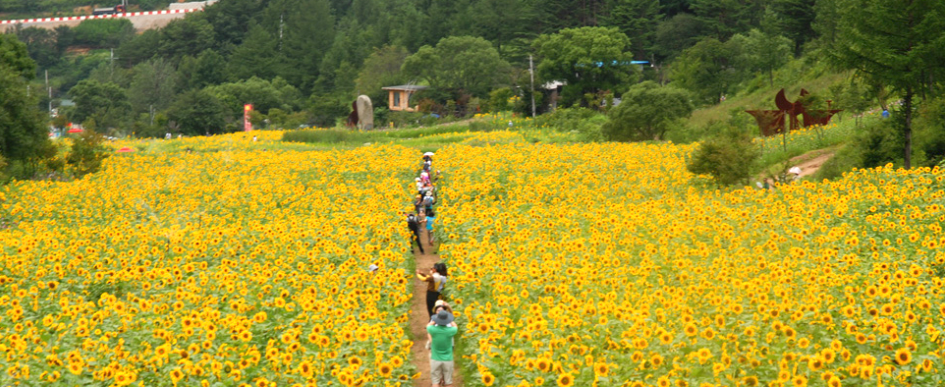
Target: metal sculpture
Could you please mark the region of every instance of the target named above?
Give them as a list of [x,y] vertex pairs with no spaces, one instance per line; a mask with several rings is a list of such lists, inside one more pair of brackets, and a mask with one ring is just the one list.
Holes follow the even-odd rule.
[[[799,100],[792,102],[787,100],[783,87],[777,94],[775,98],[775,103],[779,110],[751,110],[745,111],[755,117],[763,136],[769,136],[784,133],[786,116],[788,120],[788,130],[796,130],[802,128],[801,123],[798,119],[798,115],[803,118],[803,127],[818,125],[826,125],[833,115],[842,110],[830,109],[830,101],[827,101],[828,105],[828,110],[808,110],[803,100]],[[807,90],[801,89],[800,96],[803,97],[810,94]]]

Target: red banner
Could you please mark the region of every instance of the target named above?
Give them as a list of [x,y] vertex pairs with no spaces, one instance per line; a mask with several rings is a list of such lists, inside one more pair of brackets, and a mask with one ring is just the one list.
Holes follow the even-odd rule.
[[252,130],[252,124],[250,120],[250,116],[253,109],[253,105],[251,104],[245,104],[244,107],[244,131],[248,132]]

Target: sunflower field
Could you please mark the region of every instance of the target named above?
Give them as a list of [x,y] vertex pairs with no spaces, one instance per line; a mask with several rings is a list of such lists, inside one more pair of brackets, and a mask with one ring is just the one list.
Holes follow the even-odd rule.
[[[312,386],[399,385],[414,375],[405,328],[410,299],[407,233],[399,215],[408,193],[403,183],[415,164],[415,151],[397,147],[367,147],[343,151],[302,152],[256,149],[260,144],[240,135],[178,140],[188,151],[151,153],[140,151],[108,157],[102,171],[73,182],[17,182],[0,189],[0,245],[3,253],[0,286],[0,385],[163,386]],[[375,275],[366,270],[371,263],[382,267]]]
[[685,171],[685,160],[691,146],[627,144],[506,145],[478,148],[454,146],[437,151],[440,167],[450,171],[438,219],[444,242],[440,252],[452,269],[452,296],[463,306],[465,365],[471,374],[467,386],[878,386],[938,386],[945,383],[941,374],[945,323],[945,237],[941,226],[945,220],[945,172],[937,169],[894,170],[890,167],[855,171],[834,182],[800,182],[770,191],[748,188],[721,192]]
[[[436,169],[442,170],[437,222],[440,255],[452,269],[447,295],[458,313],[457,368],[463,368],[465,386],[678,386],[940,386],[945,350],[945,233],[945,172],[938,169],[894,170],[890,167],[850,172],[836,181],[782,185],[773,190],[745,189],[720,190],[684,169],[692,144],[537,144],[515,129],[473,133],[436,151]],[[401,212],[409,208],[410,188],[421,151],[395,144],[329,149],[279,142],[279,131],[177,140],[121,142],[136,151],[108,157],[102,171],[71,182],[23,181],[0,187],[0,386],[408,386],[416,376],[407,327],[414,269]],[[366,269],[371,263],[381,267],[374,275]]]

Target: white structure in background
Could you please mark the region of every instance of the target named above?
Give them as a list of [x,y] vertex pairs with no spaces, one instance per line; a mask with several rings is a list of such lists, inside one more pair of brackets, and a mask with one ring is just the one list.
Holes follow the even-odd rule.
[[211,5],[217,2],[219,0],[210,0],[206,1],[200,1],[181,3],[172,3],[168,5],[168,10],[183,10],[202,9],[207,6]]

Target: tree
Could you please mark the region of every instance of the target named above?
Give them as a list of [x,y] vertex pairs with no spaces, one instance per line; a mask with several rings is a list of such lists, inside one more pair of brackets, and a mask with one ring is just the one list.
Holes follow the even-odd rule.
[[791,41],[783,36],[767,34],[762,32],[757,29],[752,29],[747,36],[745,47],[745,52],[747,55],[747,60],[753,70],[760,71],[768,74],[769,82],[770,86],[774,87],[773,78],[773,71],[779,68],[789,61],[791,57]]
[[255,76],[267,79],[273,78],[280,72],[276,65],[282,61],[272,42],[273,38],[264,28],[258,25],[253,25],[242,44],[234,50],[226,67],[231,80],[239,80],[248,79]]
[[721,41],[725,41],[733,35],[739,32],[746,31],[749,26],[758,25],[764,10],[760,1],[740,0],[692,0],[690,5],[696,17],[701,20],[715,38]]
[[0,34],[0,67],[12,72],[17,75],[27,79],[32,79],[35,77],[36,65],[34,61],[30,58],[27,46],[18,40],[15,36],[8,34]]
[[101,134],[90,130],[86,130],[74,138],[71,149],[66,157],[66,164],[70,166],[74,175],[79,178],[87,174],[97,172],[100,168],[103,162],[109,155],[109,148],[104,143],[105,137]]
[[770,7],[776,15],[780,15],[777,19],[780,27],[784,34],[794,42],[794,56],[800,56],[803,44],[809,41],[815,37],[816,33],[812,26],[816,16],[815,9],[816,0],[774,0]]
[[266,114],[273,108],[279,108],[284,111],[294,111],[300,107],[302,97],[300,92],[294,87],[287,84],[285,80],[277,77],[272,82],[255,77],[245,80],[206,87],[205,91],[214,96],[223,104],[227,117],[236,118],[242,115],[244,104],[254,104],[254,110]]
[[285,67],[279,75],[306,93],[311,91],[319,74],[319,67],[325,54],[334,42],[334,22],[328,0],[298,0],[289,5],[285,16],[284,37],[281,41],[282,52],[286,59]]
[[945,47],[945,2],[938,0],[841,0],[836,42],[829,48],[829,58],[834,65],[843,69],[852,69],[870,81],[888,85],[902,96],[901,114],[905,117],[900,128],[904,142],[904,168],[911,168],[912,144],[912,120],[916,93],[924,86],[926,81],[942,74],[943,69],[935,58]]
[[178,68],[178,77],[181,81],[181,87],[185,89],[200,89],[208,86],[222,83],[226,81],[226,59],[214,50],[208,49],[203,52],[196,58],[189,56],[183,57]]
[[47,156],[50,148],[44,114],[37,108],[35,99],[27,96],[27,84],[24,79],[31,79],[35,73],[35,63],[28,57],[26,45],[16,40],[14,36],[0,33],[0,155],[8,160],[26,161]]
[[732,64],[741,57],[741,49],[739,45],[744,39],[732,39],[725,44],[712,37],[706,38],[684,51],[672,64],[670,77],[675,85],[688,90],[699,100],[705,103],[718,103],[721,96],[725,94],[733,83],[737,83],[740,77],[738,69]]
[[696,44],[701,36],[705,35],[705,27],[701,21],[692,15],[687,13],[681,13],[659,23],[656,27],[653,51],[657,58],[666,60],[674,58],[684,50]]
[[605,25],[617,27],[631,39],[632,45],[631,49],[635,57],[641,59],[647,59],[646,54],[653,45],[657,26],[661,20],[659,0],[610,0],[608,5],[609,13],[603,20]]
[[526,0],[483,0],[473,4],[470,10],[476,17],[471,18],[472,28],[477,35],[493,42],[500,55],[507,59],[512,52],[510,45],[517,38],[533,38],[535,34],[529,30],[529,22],[535,18],[534,4]]
[[134,66],[134,74],[128,94],[134,112],[148,112],[152,109],[159,111],[168,107],[172,102],[177,84],[177,73],[173,66],[163,59],[154,59]]
[[194,56],[207,49],[212,47],[215,42],[215,33],[212,25],[204,19],[199,17],[188,17],[172,21],[165,27],[161,31],[160,41],[158,43],[158,52],[166,59],[170,60],[175,63],[182,57],[186,55]]
[[225,106],[210,92],[203,90],[192,90],[182,93],[171,107],[169,116],[170,120],[175,122],[181,133],[189,135],[207,135],[224,133],[226,125],[225,116]]
[[78,121],[84,121],[89,118],[93,118],[100,128],[117,127],[120,121],[128,117],[131,106],[124,91],[120,86],[113,83],[103,83],[88,79],[80,82],[69,91],[75,101],[76,107],[72,117]]
[[581,100],[586,93],[596,93],[600,91],[612,91],[618,93],[638,77],[636,66],[631,65],[630,39],[616,28],[592,27],[582,27],[563,30],[555,34],[541,36],[535,41],[534,46],[540,59],[537,68],[538,76],[547,81],[557,80],[567,82],[562,96],[563,104],[568,105]]
[[647,81],[632,87],[621,97],[621,103],[609,112],[609,119],[602,129],[604,133],[609,139],[618,141],[625,140],[637,141],[662,139],[670,124],[675,120],[689,116],[693,109],[688,92],[674,87],[667,86],[663,87],[652,81]]
[[446,90],[461,91],[480,97],[484,96],[494,87],[502,83],[508,71],[509,64],[501,59],[495,48],[484,38],[464,36],[455,36],[441,39],[435,48],[430,46],[423,46],[414,54],[405,59],[402,69],[406,75],[426,80],[432,87]]
[[397,46],[384,46],[377,49],[365,59],[362,68],[356,81],[356,91],[360,94],[366,94],[374,98],[383,97],[385,94],[381,87],[394,85],[403,83],[407,81],[406,77],[401,73],[401,68],[406,58],[409,54],[404,47]]
[[30,27],[16,30],[16,35],[18,39],[26,44],[30,57],[36,61],[40,68],[48,68],[57,64],[61,58],[61,54],[58,50],[56,40],[56,33],[50,30],[34,27]]

